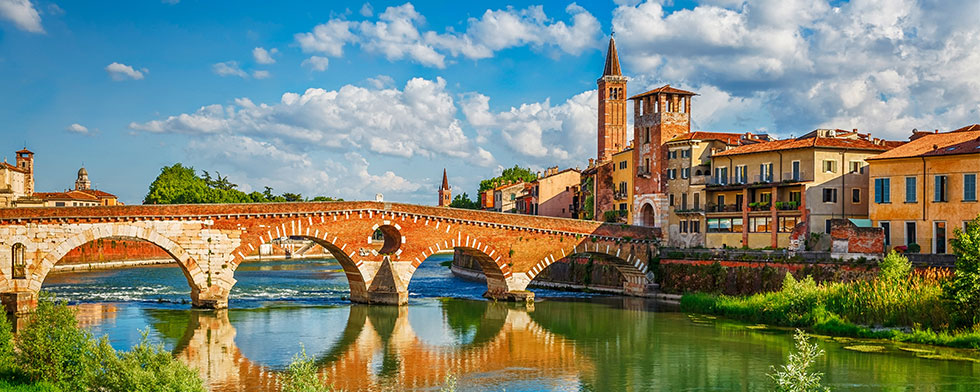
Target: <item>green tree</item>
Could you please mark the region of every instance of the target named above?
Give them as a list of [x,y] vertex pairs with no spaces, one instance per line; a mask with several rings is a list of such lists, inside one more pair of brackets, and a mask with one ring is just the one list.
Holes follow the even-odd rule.
[[944,287],[944,294],[951,303],[958,323],[965,326],[973,326],[980,323],[980,216],[966,225],[965,230],[956,229],[950,243],[956,258],[955,272],[952,281]]
[[90,334],[77,326],[75,310],[70,308],[62,301],[56,301],[47,294],[42,294],[36,309],[31,315],[27,326],[19,332],[16,344],[19,351],[16,358],[19,368],[32,380],[36,382],[45,381],[50,382],[67,391],[86,390],[89,382],[91,357],[94,348]]
[[302,197],[302,195],[301,194],[293,193],[284,193],[283,192],[282,197],[286,202],[298,202],[306,200]]
[[530,182],[537,179],[537,175],[528,168],[522,168],[516,165],[514,167],[505,169],[502,171],[501,175],[493,178],[481,181],[479,191],[482,192],[505,184],[521,182]]
[[230,182],[228,178],[215,171],[214,177],[207,171],[202,171],[203,177],[197,175],[194,169],[178,163],[163,168],[157,178],[151,183],[148,193],[144,199],[144,204],[186,204],[209,203],[251,203],[304,201],[303,195],[295,193],[273,194],[271,187],[264,187],[264,192],[252,192],[247,194],[237,189],[238,185]]
[[468,209],[479,209],[480,207],[479,202],[474,201],[469,198],[468,194],[464,192],[464,193],[455,197],[451,203],[449,207]]

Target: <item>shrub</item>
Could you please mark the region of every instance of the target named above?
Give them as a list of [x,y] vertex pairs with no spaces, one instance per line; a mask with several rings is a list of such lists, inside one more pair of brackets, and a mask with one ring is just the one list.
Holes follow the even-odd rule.
[[19,351],[16,358],[17,363],[26,376],[34,381],[45,381],[50,382],[65,390],[85,390],[88,382],[90,357],[93,348],[91,336],[87,331],[78,328],[74,310],[70,308],[62,301],[55,301],[50,295],[42,293],[37,308],[30,316],[29,324],[19,333],[16,345]]
[[907,253],[919,253],[921,249],[920,245],[916,243],[911,243],[906,246]]
[[92,382],[92,390],[145,392],[154,391],[185,391],[202,392],[206,390],[201,379],[196,371],[180,362],[160,345],[149,344],[147,331],[143,331],[141,339],[129,352],[115,353],[104,336],[95,346],[93,369],[95,373]]
[[787,364],[779,367],[781,368],[771,367],[773,373],[769,375],[776,385],[776,391],[783,392],[806,392],[829,391],[829,388],[824,387],[820,384],[823,373],[815,372],[810,370],[818,357],[824,355],[824,351],[808,341],[803,331],[797,329],[794,337],[796,352],[789,355]]
[[301,348],[301,352],[295,355],[284,373],[280,375],[282,386],[281,392],[328,392],[333,389],[324,383],[317,374],[317,370],[314,359],[308,356],[305,351],[305,348]]
[[0,371],[5,371],[10,369],[14,362],[14,352],[12,326],[6,316],[6,312],[0,311],[0,338]]
[[954,252],[957,256],[953,280],[945,288],[945,296],[952,304],[958,325],[973,326],[980,323],[980,217],[967,224],[965,230],[956,229],[950,243]]
[[908,279],[910,273],[912,269],[911,263],[908,258],[894,251],[890,251],[879,264],[879,278],[887,283],[898,284]]

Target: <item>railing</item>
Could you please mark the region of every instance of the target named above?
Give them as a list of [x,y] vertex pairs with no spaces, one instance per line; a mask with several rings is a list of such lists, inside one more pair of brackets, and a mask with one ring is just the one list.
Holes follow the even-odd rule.
[[614,192],[614,200],[623,200],[628,199],[628,193],[626,192]]
[[777,210],[796,210],[799,208],[800,204],[797,202],[781,202],[777,201],[775,204]]
[[705,211],[708,212],[739,212],[742,210],[740,205],[734,204],[725,204],[721,205],[711,204],[707,205]]
[[693,185],[705,185],[707,184],[710,177],[708,176],[702,176],[692,175],[690,178],[690,184]]
[[730,184],[730,182],[728,178],[721,178],[712,176],[708,180],[706,184],[706,185],[713,186],[726,186]]

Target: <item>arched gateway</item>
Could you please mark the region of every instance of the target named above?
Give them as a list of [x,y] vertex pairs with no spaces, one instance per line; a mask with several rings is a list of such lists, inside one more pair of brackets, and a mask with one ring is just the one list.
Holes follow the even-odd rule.
[[[418,266],[435,252],[459,248],[479,257],[480,263],[489,278],[487,296],[499,299],[523,299],[525,286],[547,265],[570,254],[582,251],[608,253],[644,269],[660,232],[650,228],[567,219],[379,202],[330,202],[322,203],[69,207],[0,209],[0,250],[0,292],[9,311],[21,312],[32,307],[45,276],[63,256],[78,246],[104,237],[125,237],[146,240],[165,250],[180,266],[191,288],[194,307],[227,308],[228,294],[236,282],[233,274],[244,258],[272,239],[291,236],[308,238],[330,251],[343,267],[351,286],[351,301],[365,303],[404,304],[407,300],[407,285]],[[372,238],[378,230],[383,233],[384,245],[371,247]]]

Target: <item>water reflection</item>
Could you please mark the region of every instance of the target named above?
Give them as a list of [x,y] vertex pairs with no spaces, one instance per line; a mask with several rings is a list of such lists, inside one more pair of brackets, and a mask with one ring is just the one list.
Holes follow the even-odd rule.
[[[181,322],[182,315],[186,317],[186,330],[174,347],[174,353],[182,361],[198,368],[213,391],[245,391],[276,390],[276,372],[284,367],[303,342],[308,354],[316,357],[319,370],[335,388],[352,391],[361,390],[422,389],[439,388],[449,374],[460,375],[477,390],[496,390],[495,385],[513,385],[515,380],[524,380],[530,385],[565,385],[571,390],[579,389],[578,375],[592,368],[591,360],[581,355],[567,339],[550,333],[533,321],[526,309],[500,304],[470,301],[446,300],[437,306],[406,307],[352,306],[345,308],[321,308],[277,309],[273,311],[181,311],[161,309],[146,310],[155,327]],[[292,320],[297,326],[277,332],[254,330],[246,335],[238,331],[252,328],[260,320],[270,321],[274,313],[275,320]],[[325,323],[318,325],[310,323],[312,313]],[[247,336],[252,335],[265,340],[264,344]],[[298,334],[303,327],[314,331]],[[346,319],[342,326],[337,323],[337,319]],[[172,335],[158,330],[161,336]]]

